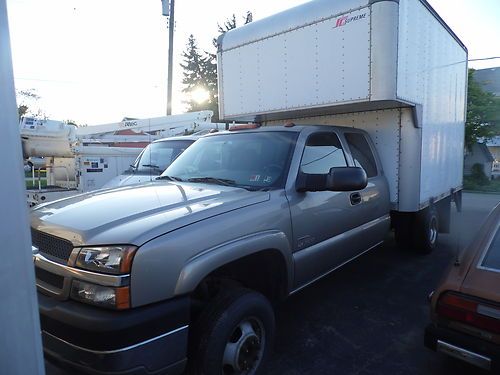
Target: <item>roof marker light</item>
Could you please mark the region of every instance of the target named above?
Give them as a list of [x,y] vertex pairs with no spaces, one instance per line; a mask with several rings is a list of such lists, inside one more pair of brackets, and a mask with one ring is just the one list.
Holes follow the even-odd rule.
[[229,131],[235,131],[252,129],[256,129],[260,127],[262,125],[255,123],[250,123],[246,124],[232,125],[229,129]]

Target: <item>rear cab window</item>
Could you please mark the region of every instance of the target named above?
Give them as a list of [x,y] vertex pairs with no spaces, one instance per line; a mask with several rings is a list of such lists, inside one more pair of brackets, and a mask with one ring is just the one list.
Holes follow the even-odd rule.
[[368,178],[377,176],[378,172],[376,163],[375,158],[372,151],[370,146],[364,135],[360,133],[345,133],[344,135],[347,142],[356,167],[360,167],[364,169],[366,173]]

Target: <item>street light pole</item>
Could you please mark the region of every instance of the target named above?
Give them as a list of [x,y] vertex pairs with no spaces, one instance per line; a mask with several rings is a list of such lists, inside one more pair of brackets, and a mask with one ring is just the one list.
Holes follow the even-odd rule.
[[169,3],[168,9],[166,9],[167,5],[166,2],[169,0],[162,0],[163,4],[163,15],[170,17],[169,18],[169,41],[168,58],[167,97],[167,107],[166,114],[171,116],[172,110],[172,94],[173,72],[173,52],[174,36],[175,20],[174,16],[175,6],[175,0],[170,0]]

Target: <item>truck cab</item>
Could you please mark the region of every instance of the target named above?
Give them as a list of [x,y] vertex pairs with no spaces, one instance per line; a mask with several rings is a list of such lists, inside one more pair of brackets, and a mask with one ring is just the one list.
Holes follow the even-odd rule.
[[261,128],[253,125],[233,128],[230,132],[206,136],[196,142],[175,160],[155,182],[95,192],[40,206],[32,211],[32,233],[45,354],[56,363],[92,373],[103,371],[124,372],[136,367],[146,374],[161,370],[179,373],[184,369],[190,352],[190,366],[201,366],[194,373],[216,373],[222,367],[241,374],[258,368],[268,354],[274,333],[274,316],[271,305],[296,292],[381,243],[390,227],[390,206],[388,184],[372,142],[365,131],[350,128],[319,126],[287,126]]

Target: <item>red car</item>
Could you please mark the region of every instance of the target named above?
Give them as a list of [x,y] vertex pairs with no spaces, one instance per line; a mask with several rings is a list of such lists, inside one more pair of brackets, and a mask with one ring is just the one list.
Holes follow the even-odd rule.
[[500,217],[500,203],[495,208],[488,217],[475,239],[462,255],[460,260],[454,264],[431,297],[431,314],[432,322],[427,328],[425,334],[425,345],[434,350],[462,360],[500,375]]

